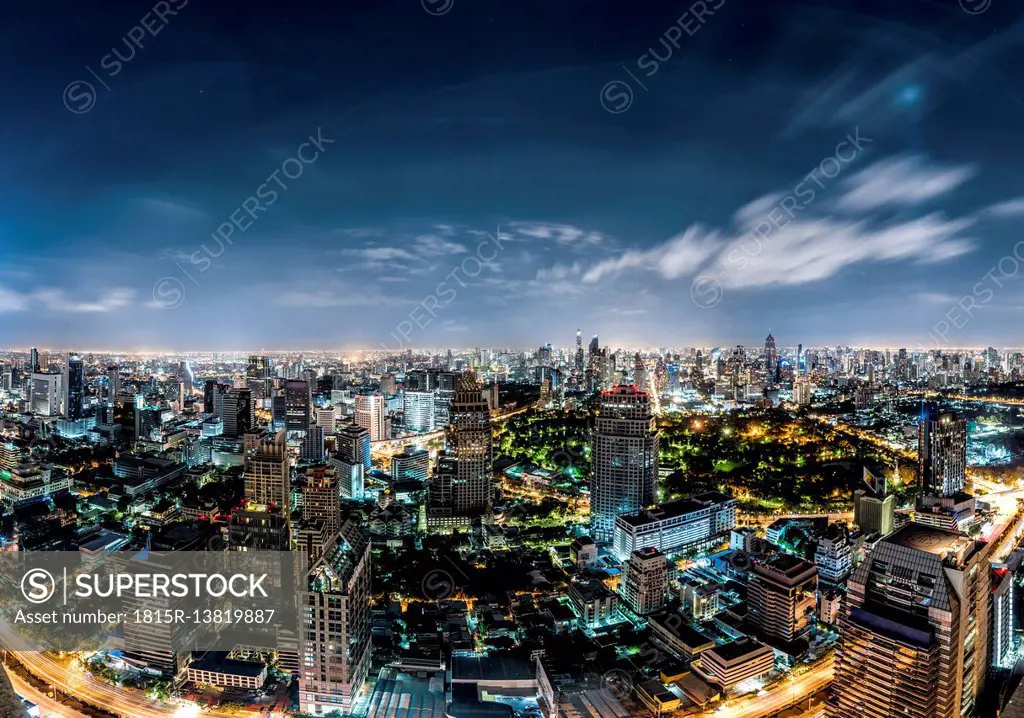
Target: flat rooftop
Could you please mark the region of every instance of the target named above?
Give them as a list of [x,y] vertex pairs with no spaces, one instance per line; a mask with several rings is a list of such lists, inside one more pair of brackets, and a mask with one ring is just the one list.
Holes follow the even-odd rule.
[[618,517],[622,521],[632,526],[638,526],[650,523],[674,518],[703,510],[715,505],[720,505],[734,500],[731,496],[718,492],[707,492],[693,496],[666,503],[651,509],[641,511],[637,513]]
[[906,524],[895,532],[881,540],[886,543],[890,543],[939,556],[945,556],[950,553],[961,553],[974,544],[973,540],[961,534],[943,529],[912,522]]

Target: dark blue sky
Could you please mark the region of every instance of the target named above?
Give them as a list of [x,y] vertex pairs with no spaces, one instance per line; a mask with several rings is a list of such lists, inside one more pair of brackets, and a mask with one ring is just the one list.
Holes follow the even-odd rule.
[[[815,3],[721,0],[645,4],[642,11],[620,1],[390,0],[363,3],[109,2],[86,9],[80,3],[16,2],[0,32],[5,102],[0,168],[5,200],[0,206],[0,345],[139,349],[396,347],[396,333],[411,346],[568,344],[577,326],[613,344],[679,345],[757,342],[770,327],[780,343],[1017,344],[1024,297],[1013,253],[1024,223],[1022,21],[1008,0]],[[211,236],[234,216],[235,228],[223,250]],[[435,318],[414,307],[439,295]],[[477,248],[500,228],[500,250]],[[474,276],[477,255],[492,259]],[[323,151],[308,143],[320,133]]]

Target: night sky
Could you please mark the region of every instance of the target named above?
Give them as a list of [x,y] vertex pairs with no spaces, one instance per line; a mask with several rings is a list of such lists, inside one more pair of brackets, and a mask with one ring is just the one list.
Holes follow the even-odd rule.
[[5,108],[0,136],[0,345],[122,349],[343,348],[444,346],[569,344],[577,327],[617,347],[755,343],[770,329],[781,345],[842,344],[1022,346],[1020,327],[1024,241],[1024,11],[1015,0],[625,2],[621,0],[384,0],[282,3],[222,0],[66,3],[16,0],[6,5],[0,45]]

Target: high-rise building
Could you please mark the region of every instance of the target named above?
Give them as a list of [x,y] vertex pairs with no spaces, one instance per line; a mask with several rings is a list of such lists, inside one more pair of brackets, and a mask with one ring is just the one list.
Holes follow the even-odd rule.
[[1020,567],[1022,556],[1021,552],[1014,552],[1005,563],[992,563],[992,596],[990,616],[991,651],[990,665],[997,669],[1012,669],[1018,657],[1018,640],[1015,627],[1015,616],[1018,612],[1015,605],[1016,599],[1015,585],[1017,572]]
[[354,416],[356,425],[367,430],[369,434],[371,442],[385,440],[390,438],[386,413],[386,405],[385,398],[381,392],[365,391],[355,395]]
[[84,365],[81,357],[76,354],[68,353],[64,364],[62,384],[63,399],[62,404],[62,413],[65,418],[75,420],[82,418],[84,405]]
[[248,359],[248,364],[246,372],[246,387],[252,391],[253,401],[261,402],[271,396],[273,384],[273,370],[271,361],[267,356],[251,355]]
[[776,387],[778,357],[775,339],[770,331],[765,341],[764,352],[765,378],[765,388],[772,388]]
[[106,372],[106,396],[108,405],[113,406],[115,399],[121,393],[120,372],[118,365],[112,365],[107,367]]
[[299,709],[304,713],[317,715],[338,711],[344,715],[351,715],[354,700],[367,677],[371,654],[371,616],[370,612],[371,566],[370,544],[353,522],[346,522],[335,540],[309,570],[306,591],[301,594],[299,658]]
[[415,480],[423,482],[427,480],[429,468],[429,453],[424,450],[414,450],[410,448],[391,457],[391,473],[394,481]]
[[664,554],[653,548],[645,548],[634,551],[624,565],[624,573],[621,583],[621,593],[627,604],[639,615],[647,615],[661,610],[666,605],[669,574],[669,565]]
[[42,371],[38,349],[35,347],[31,347],[30,352],[29,365],[27,369],[28,374],[37,373]]
[[299,478],[299,484],[303,495],[302,518],[308,522],[321,522],[332,537],[341,529],[341,517],[339,499],[339,478],[336,468],[329,466],[315,466],[307,468]]
[[960,534],[911,522],[879,541],[849,579],[847,598],[839,619],[840,639],[835,666],[835,678],[826,713],[831,718],[956,718],[973,714],[988,671],[990,585],[989,554],[996,543],[982,544]]
[[290,505],[290,460],[283,431],[279,431],[273,441],[261,443],[254,454],[247,460],[244,472],[245,497],[255,503],[275,507],[278,512],[288,516]]
[[948,496],[964,490],[966,479],[967,428],[965,419],[957,417],[953,412],[944,412],[936,418],[924,417],[919,426],[919,458],[918,477],[921,493],[934,496]]
[[318,425],[314,423],[309,425],[303,437],[300,449],[300,461],[307,462],[319,463],[324,460],[325,454],[324,429]]
[[450,517],[466,517],[488,514],[492,508],[493,496],[492,464],[493,456],[492,438],[487,401],[484,392],[473,376],[469,373],[460,376],[450,408],[451,422],[445,429],[446,448],[439,460],[429,488],[429,512],[443,524]]
[[393,396],[397,394],[397,379],[395,373],[385,372],[380,377],[380,388],[382,393],[386,396]]
[[584,373],[584,352],[582,344],[582,332],[578,328],[576,335],[576,347],[573,364],[572,373],[573,377],[579,380],[582,380]]
[[311,402],[310,383],[304,380],[284,379],[275,393],[272,404],[272,413],[275,428],[281,429],[306,431],[311,419]]
[[330,465],[336,468],[338,474],[340,497],[347,499],[363,499],[365,477],[369,474],[371,466],[371,456],[370,435],[368,430],[353,424],[348,424],[341,427],[336,434],[336,451],[329,461]]
[[859,489],[854,492],[854,521],[865,535],[876,533],[884,536],[892,532],[894,528],[895,512],[895,497],[887,493],[887,484],[884,477],[875,477],[868,469],[864,468],[865,489]]
[[45,417],[54,417],[60,415],[61,411],[62,389],[62,375],[54,373],[33,373],[30,378],[30,404],[32,413]]
[[224,396],[222,412],[223,429],[222,434],[227,437],[234,438],[239,438],[252,431],[255,423],[252,389],[248,388],[233,388],[228,390]]
[[813,620],[818,572],[815,565],[786,554],[778,554],[766,561],[752,564],[748,589],[748,619],[764,636],[776,638],[787,643],[804,639],[810,630]]
[[814,562],[817,567],[819,576],[822,580],[835,584],[842,584],[851,573],[853,562],[853,553],[848,534],[845,524],[834,523],[829,525],[824,535],[820,538],[814,554]]
[[408,431],[419,433],[431,432],[434,428],[435,411],[434,407],[435,399],[435,393],[428,391],[413,391],[405,390],[403,399],[404,405],[405,426]]
[[591,491],[591,536],[599,541],[612,541],[616,516],[635,513],[654,503],[658,464],[658,434],[648,395],[635,386],[620,385],[600,396],[593,437]]

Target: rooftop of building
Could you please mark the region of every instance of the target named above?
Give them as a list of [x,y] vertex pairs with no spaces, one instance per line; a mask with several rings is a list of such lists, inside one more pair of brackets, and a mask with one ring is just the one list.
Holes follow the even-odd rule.
[[534,676],[534,670],[532,664],[528,661],[520,658],[499,654],[493,654],[485,656],[471,656],[461,655],[452,657],[452,680],[464,681],[523,680],[532,680]]
[[965,554],[973,545],[973,539],[956,532],[912,522],[908,523],[888,536],[882,539],[884,543],[889,543],[936,555],[941,557],[945,557],[951,554]]
[[674,518],[706,509],[714,505],[719,505],[736,500],[724,493],[711,491],[670,502],[632,514],[618,517],[620,521],[632,526],[637,526],[645,524]]
[[706,653],[713,653],[725,661],[734,661],[762,651],[768,647],[764,644],[754,639],[748,637],[744,637],[735,641],[714,647]]
[[201,658],[195,661],[190,665],[194,669],[253,678],[258,677],[265,669],[265,664],[228,658],[226,653],[218,652],[208,652]]

